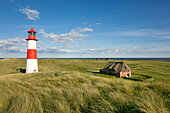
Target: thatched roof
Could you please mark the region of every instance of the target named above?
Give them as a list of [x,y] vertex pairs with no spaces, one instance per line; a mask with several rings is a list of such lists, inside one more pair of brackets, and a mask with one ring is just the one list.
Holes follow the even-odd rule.
[[110,62],[102,69],[106,71],[111,71],[115,73],[118,73],[122,71],[123,72],[127,72],[132,70],[125,64],[125,63],[121,61],[122,62]]

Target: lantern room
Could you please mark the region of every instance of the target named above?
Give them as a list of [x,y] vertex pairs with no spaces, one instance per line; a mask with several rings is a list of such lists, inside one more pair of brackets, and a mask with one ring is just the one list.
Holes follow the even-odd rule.
[[29,41],[27,40],[33,40],[38,41],[38,39],[36,39],[36,34],[37,32],[33,30],[33,26],[29,32],[28,30],[28,38],[25,40]]

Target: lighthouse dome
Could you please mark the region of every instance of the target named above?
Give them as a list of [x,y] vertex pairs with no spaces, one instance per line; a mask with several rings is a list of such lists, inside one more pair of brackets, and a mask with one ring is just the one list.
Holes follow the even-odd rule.
[[33,28],[32,26],[30,31],[27,32],[30,33],[32,32],[35,33],[37,32],[33,30]]

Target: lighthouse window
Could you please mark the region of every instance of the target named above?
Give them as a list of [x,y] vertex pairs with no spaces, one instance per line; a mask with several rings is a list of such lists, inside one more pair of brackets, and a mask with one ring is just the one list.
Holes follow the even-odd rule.
[[33,35],[30,33],[28,33],[28,35]]
[[35,33],[32,34],[35,36]]

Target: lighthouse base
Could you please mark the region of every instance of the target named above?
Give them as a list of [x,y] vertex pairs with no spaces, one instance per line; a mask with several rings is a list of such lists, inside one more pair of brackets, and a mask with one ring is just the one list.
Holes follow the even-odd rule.
[[33,73],[38,72],[38,66],[37,59],[27,59],[26,69],[26,73]]

